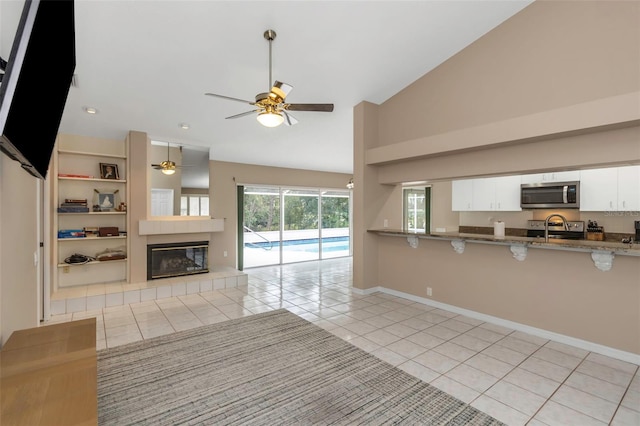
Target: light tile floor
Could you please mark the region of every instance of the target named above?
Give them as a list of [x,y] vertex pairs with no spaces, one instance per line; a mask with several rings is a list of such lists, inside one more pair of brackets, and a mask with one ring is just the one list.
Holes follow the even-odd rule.
[[352,292],[351,258],[330,260],[248,269],[248,285],[75,313],[54,316],[49,323],[96,316],[98,349],[120,345],[169,333],[280,308],[285,308],[359,347],[510,425],[631,425],[640,426],[640,374],[638,366],[601,355],[383,293],[364,296]]

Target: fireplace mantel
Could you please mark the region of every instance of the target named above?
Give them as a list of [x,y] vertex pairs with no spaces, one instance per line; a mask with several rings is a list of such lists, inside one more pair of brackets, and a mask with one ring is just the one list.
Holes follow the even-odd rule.
[[215,219],[204,217],[174,216],[176,217],[166,217],[148,220],[139,220],[139,235],[159,235],[174,234],[197,233],[203,233],[220,232],[224,231],[224,219]]

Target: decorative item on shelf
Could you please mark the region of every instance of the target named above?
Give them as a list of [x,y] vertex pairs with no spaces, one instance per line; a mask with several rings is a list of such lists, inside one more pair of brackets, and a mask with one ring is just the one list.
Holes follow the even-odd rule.
[[113,190],[102,190],[94,189],[95,197],[94,195],[93,212],[108,212],[113,211],[118,204],[117,197],[119,193],[119,189]]
[[112,248],[108,248],[103,251],[96,254],[96,259],[99,261],[106,261],[126,259],[127,257],[126,248],[122,246],[123,247]]
[[87,199],[65,199],[64,202],[60,203],[60,207],[58,209],[58,213],[85,213],[89,212],[88,204]]
[[104,163],[100,163],[100,175],[102,179],[109,179],[118,180],[119,178],[118,167],[116,164]]
[[603,227],[597,225],[597,221],[593,221],[589,220],[587,226],[587,231],[586,236],[587,240],[598,241],[604,241],[604,231]]
[[95,227],[93,226],[91,227],[84,227],[84,231],[86,236],[89,237],[97,237],[99,233],[99,227]]
[[62,230],[58,230],[58,239],[79,238],[85,238],[86,236],[85,231],[81,229],[60,229]]
[[69,178],[91,179],[95,177],[93,175],[83,174],[72,174],[62,173],[58,173],[58,177]]
[[118,236],[120,235],[118,227],[99,227],[98,232],[99,237],[111,237]]
[[65,258],[64,262],[68,264],[84,264],[97,260],[95,259],[97,258],[77,253]]
[[126,203],[122,202],[116,207],[116,209],[114,210],[121,212],[126,212],[127,210],[127,208]]

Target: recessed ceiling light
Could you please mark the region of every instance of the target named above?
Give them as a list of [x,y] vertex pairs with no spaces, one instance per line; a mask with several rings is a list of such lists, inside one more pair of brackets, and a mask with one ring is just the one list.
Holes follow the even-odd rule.
[[186,130],[190,129],[190,125],[187,123],[180,123],[179,126],[181,129]]
[[98,112],[96,108],[90,107],[84,107],[83,109],[86,113],[91,114],[97,114]]

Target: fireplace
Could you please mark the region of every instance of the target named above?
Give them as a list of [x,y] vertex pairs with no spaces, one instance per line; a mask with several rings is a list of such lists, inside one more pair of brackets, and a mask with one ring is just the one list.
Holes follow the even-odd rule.
[[147,280],[203,273],[209,272],[208,265],[208,241],[196,241],[198,242],[155,244],[147,245]]

